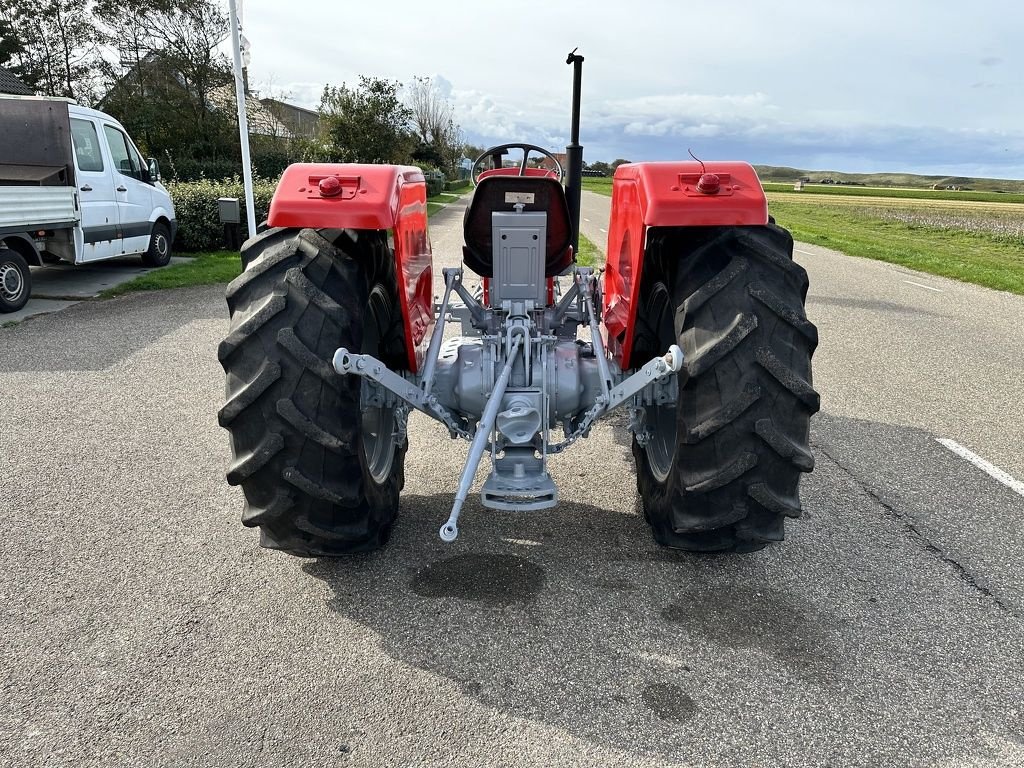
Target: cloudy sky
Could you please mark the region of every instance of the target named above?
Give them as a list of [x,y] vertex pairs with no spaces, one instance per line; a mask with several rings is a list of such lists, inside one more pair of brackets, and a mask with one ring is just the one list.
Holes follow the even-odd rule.
[[480,145],[522,139],[556,149],[568,141],[572,74],[564,56],[576,45],[585,57],[581,138],[587,160],[682,158],[689,147],[702,158],[857,172],[890,171],[1024,178],[1024,5],[1010,0],[769,0],[678,1],[632,0],[477,2],[386,0],[244,0],[243,26],[251,47],[250,81],[259,89],[316,107],[323,84],[354,83],[360,73],[408,81],[414,76],[432,76],[449,94],[468,139]]

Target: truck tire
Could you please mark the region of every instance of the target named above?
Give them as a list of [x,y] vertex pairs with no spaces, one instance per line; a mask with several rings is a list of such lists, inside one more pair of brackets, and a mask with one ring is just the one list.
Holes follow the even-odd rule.
[[0,248],[0,313],[8,313],[20,310],[27,302],[31,293],[31,273],[27,262],[21,255],[12,249]]
[[784,519],[801,515],[798,486],[802,473],[812,471],[814,459],[809,446],[809,419],[819,408],[819,396],[812,386],[811,357],[818,340],[816,327],[806,319],[804,306],[808,284],[806,271],[792,260],[793,239],[786,230],[772,224],[756,227],[716,227],[653,230],[645,260],[637,333],[638,353],[649,358],[676,342],[684,351],[685,363],[678,377],[678,402],[645,407],[645,423],[649,440],[643,447],[634,437],[633,448],[644,512],[657,542],[666,547],[699,552],[750,552],[784,538]]
[[148,250],[141,257],[143,264],[150,267],[161,267],[169,264],[172,254],[170,227],[161,222],[156,222],[153,226]]
[[402,318],[398,305],[394,262],[384,233],[373,231],[290,229],[270,229],[248,242],[242,257],[247,269],[228,286],[226,295],[231,318],[229,333],[217,352],[227,375],[227,401],[219,413],[219,423],[230,432],[232,455],[227,482],[242,487],[245,498],[242,524],[261,529],[260,545],[300,556],[336,556],[373,550],[385,544],[396,520],[407,444],[393,408],[360,407],[361,377],[337,375],[331,363],[339,346],[378,356],[392,367],[406,368]]

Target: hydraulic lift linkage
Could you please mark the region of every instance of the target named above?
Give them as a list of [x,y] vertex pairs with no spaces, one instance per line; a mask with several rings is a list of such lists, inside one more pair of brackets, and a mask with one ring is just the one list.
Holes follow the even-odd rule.
[[[481,305],[462,284],[462,268],[445,268],[445,290],[421,373],[400,375],[373,356],[353,353],[344,348],[337,349],[332,364],[339,375],[360,375],[369,386],[364,388],[364,397],[376,404],[393,404],[397,412],[396,424],[400,439],[404,439],[409,408],[414,408],[445,425],[453,438],[462,437],[472,442],[461,474],[451,514],[440,530],[441,539],[449,543],[458,537],[458,520],[485,450],[496,452],[497,438],[495,426],[504,398],[516,362],[521,359],[528,368],[532,346],[537,345],[541,355],[558,340],[555,336],[541,334],[529,315],[508,316],[502,324],[503,364],[494,381],[478,423],[454,413],[441,403],[433,390],[435,374],[448,316],[453,308],[450,303],[453,291],[464,301],[466,307],[460,308],[478,328],[484,326],[493,311]],[[683,355],[678,345],[672,345],[666,354],[656,357],[630,375],[613,373],[606,357],[596,311],[597,278],[592,268],[575,268],[574,283],[555,308],[554,318],[564,318],[574,304],[581,304],[591,333],[591,345],[600,375],[600,391],[575,423],[575,429],[566,428],[566,440],[550,445],[547,438],[550,415],[543,413],[542,442],[539,448],[543,459],[564,450],[581,436],[585,437],[599,418],[626,404],[632,404],[630,428],[641,442],[646,442],[641,395],[646,390],[660,384],[659,402],[674,398],[674,388],[665,386],[665,379],[682,369]],[[547,399],[546,366],[542,366],[541,389]],[[538,508],[527,504],[514,508]],[[541,506],[554,506],[552,501]]]

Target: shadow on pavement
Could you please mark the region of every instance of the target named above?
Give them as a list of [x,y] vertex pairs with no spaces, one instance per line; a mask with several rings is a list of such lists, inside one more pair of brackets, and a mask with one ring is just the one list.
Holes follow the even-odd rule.
[[[698,717],[707,699],[706,686],[727,686],[734,664],[768,673],[826,689],[834,684],[839,659],[834,638],[838,620],[823,616],[800,598],[765,583],[766,556],[692,556],[656,548],[642,519],[569,502],[542,516],[514,516],[469,509],[461,542],[447,548],[437,540],[438,510],[450,504],[452,497],[403,497],[398,536],[384,552],[351,560],[316,560],[303,568],[332,587],[331,609],[376,631],[389,656],[451,680],[485,705],[559,727],[589,741],[640,754],[675,753],[686,738],[679,726]],[[734,658],[722,668],[723,655]]]

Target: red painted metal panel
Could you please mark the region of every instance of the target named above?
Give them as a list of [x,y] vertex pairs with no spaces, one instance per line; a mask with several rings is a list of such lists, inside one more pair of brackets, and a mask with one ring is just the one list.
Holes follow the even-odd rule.
[[681,161],[622,164],[615,172],[605,275],[604,314],[608,345],[619,365],[628,369],[632,350],[632,341],[648,227],[765,225],[768,219],[767,202],[756,172],[749,164],[738,162],[708,162]]
[[406,166],[355,164],[293,164],[284,171],[271,204],[268,222],[271,227],[393,230],[398,291],[405,328],[407,354],[411,370],[416,371],[422,363],[433,322],[432,277],[432,256],[427,227],[426,185],[420,169]]
[[424,359],[434,321],[433,298],[432,255],[427,222],[426,186],[420,174],[418,180],[401,184],[398,208],[394,230],[394,241],[396,260],[396,273],[400,283],[398,287],[405,328],[406,347],[410,368],[413,372],[419,371]]

